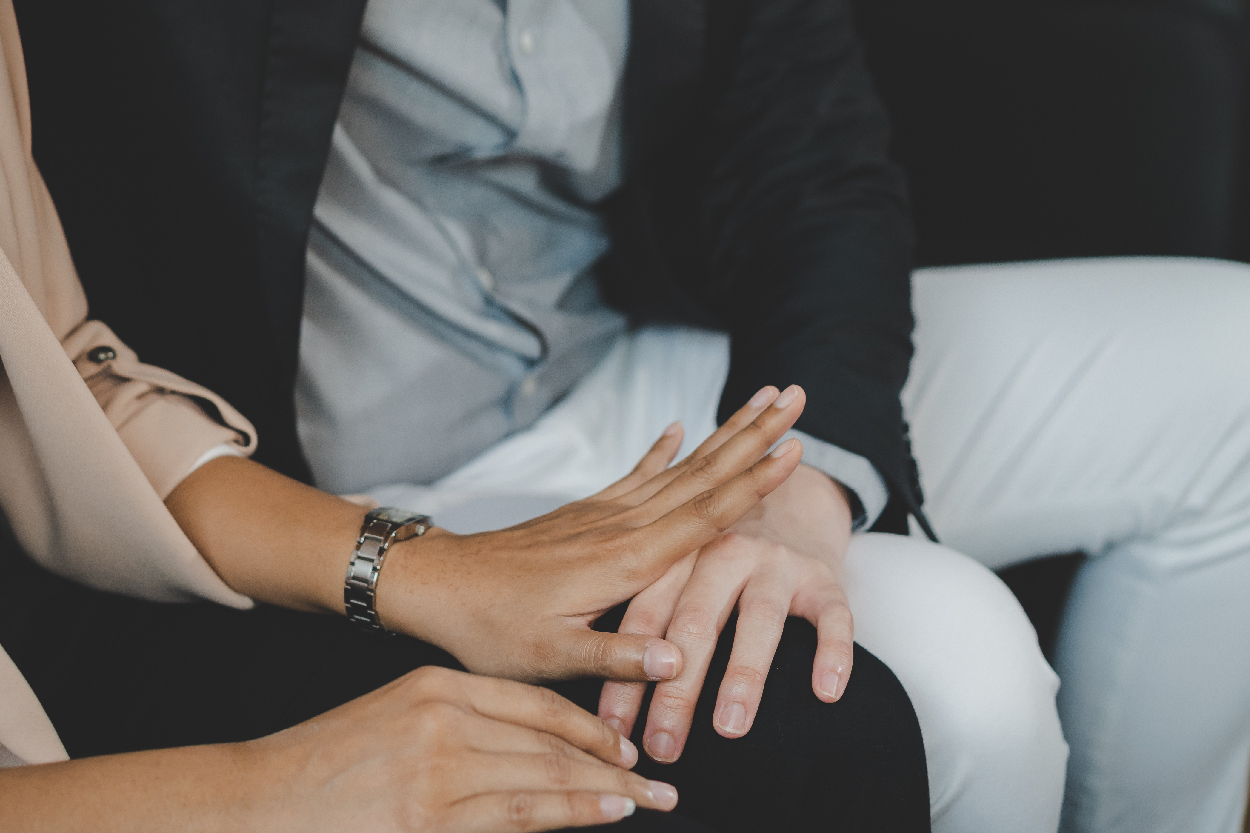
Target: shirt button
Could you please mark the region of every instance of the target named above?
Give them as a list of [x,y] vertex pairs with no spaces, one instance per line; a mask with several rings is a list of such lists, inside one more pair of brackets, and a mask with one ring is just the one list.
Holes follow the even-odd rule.
[[115,359],[117,354],[113,348],[105,346],[97,346],[87,353],[87,358],[94,363],[101,363]]
[[522,52],[529,55],[534,49],[534,38],[531,30],[526,29],[521,31],[518,37],[519,46]]
[[527,398],[531,397],[536,393],[538,385],[537,379],[533,376],[527,376],[521,383],[519,387],[519,392],[521,396]]

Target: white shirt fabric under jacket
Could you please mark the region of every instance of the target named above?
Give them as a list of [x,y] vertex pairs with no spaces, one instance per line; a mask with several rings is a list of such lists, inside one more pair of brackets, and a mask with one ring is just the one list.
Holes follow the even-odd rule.
[[[359,492],[384,483],[432,484],[512,433],[530,426],[594,367],[627,328],[625,318],[600,300],[592,269],[610,243],[595,205],[621,183],[620,91],[629,35],[627,0],[369,0],[310,233],[296,401],[300,441],[319,486],[338,493]],[[873,521],[888,499],[884,483],[867,459],[804,435],[805,461],[849,486],[865,508],[860,524]]]

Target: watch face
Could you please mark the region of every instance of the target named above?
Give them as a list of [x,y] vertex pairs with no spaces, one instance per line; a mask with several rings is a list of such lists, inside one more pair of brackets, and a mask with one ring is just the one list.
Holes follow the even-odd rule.
[[422,517],[420,514],[404,509],[392,507],[384,507],[374,510],[369,513],[370,517],[381,520],[397,524],[402,524],[417,520]]

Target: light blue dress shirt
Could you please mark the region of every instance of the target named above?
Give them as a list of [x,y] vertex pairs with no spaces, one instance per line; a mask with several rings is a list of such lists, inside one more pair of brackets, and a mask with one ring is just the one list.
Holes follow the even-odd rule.
[[[537,419],[596,364],[626,328],[625,319],[600,299],[591,270],[610,244],[595,205],[621,183],[620,90],[628,43],[628,1],[621,0],[369,0],[310,233],[296,401],[300,441],[320,487],[348,493],[386,482],[431,483]],[[886,487],[867,459],[803,434],[806,462],[849,486],[866,509],[861,524],[875,518],[886,502]]]

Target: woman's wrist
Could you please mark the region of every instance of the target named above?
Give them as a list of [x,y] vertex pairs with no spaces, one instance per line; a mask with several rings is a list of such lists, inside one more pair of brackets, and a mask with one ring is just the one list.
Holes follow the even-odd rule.
[[456,611],[443,609],[443,593],[435,592],[440,580],[445,584],[448,577],[437,578],[444,573],[443,564],[448,549],[459,536],[437,527],[432,527],[420,536],[392,544],[388,550],[378,581],[375,602],[380,621],[389,630],[419,639],[446,649],[440,637]]
[[53,831],[60,833],[145,833],[176,829],[190,833],[243,833],[276,831],[265,794],[282,788],[274,783],[260,755],[247,744],[224,744],[132,753],[0,770],[0,830]]

